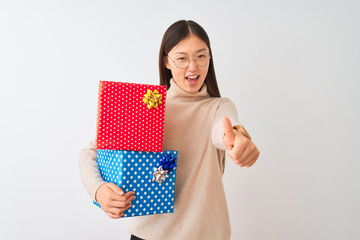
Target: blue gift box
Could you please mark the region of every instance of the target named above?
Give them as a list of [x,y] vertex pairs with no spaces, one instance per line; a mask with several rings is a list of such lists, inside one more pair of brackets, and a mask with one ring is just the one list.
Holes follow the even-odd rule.
[[[101,175],[105,181],[117,184],[124,192],[133,191],[135,192],[136,199],[131,202],[131,208],[125,211],[123,217],[129,217],[155,214],[172,213],[174,206],[174,199],[176,172],[176,162],[178,151],[149,152],[114,150],[109,150],[97,149],[97,161]],[[98,203],[94,202],[97,206],[101,206]]]

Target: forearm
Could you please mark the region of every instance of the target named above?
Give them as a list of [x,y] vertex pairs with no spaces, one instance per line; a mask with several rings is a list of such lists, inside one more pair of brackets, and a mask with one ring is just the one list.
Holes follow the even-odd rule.
[[215,147],[222,150],[226,150],[227,149],[224,143],[223,144],[224,129],[222,121],[223,117],[225,116],[229,118],[231,122],[232,126],[238,125],[242,125],[239,121],[238,119],[237,112],[235,105],[231,102],[231,100],[224,98],[226,99],[222,99],[220,103],[217,111],[214,117],[213,123],[212,126],[212,141]]
[[97,150],[96,150],[94,142],[92,141],[89,145],[80,152],[79,157],[79,168],[81,179],[86,190],[92,199],[95,200],[95,194],[97,190],[101,184],[105,183],[105,182],[102,178],[96,161],[97,157]]

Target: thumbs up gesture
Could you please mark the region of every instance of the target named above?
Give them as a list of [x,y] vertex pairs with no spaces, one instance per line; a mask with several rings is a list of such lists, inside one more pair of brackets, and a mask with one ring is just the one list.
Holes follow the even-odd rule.
[[250,138],[245,131],[243,132],[234,129],[228,117],[223,118],[224,135],[223,142],[227,148],[227,152],[230,157],[235,163],[241,167],[251,167],[255,163],[258,158],[260,153],[256,146],[250,139]]

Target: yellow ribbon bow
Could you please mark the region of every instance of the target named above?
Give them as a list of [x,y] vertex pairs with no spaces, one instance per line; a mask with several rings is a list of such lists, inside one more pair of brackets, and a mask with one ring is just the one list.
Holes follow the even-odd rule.
[[161,98],[162,100],[162,95],[158,93],[158,90],[154,90],[154,92],[152,92],[149,88],[144,96],[143,101],[146,105],[147,104],[148,109],[155,108],[159,107],[157,106],[161,104],[162,104]]

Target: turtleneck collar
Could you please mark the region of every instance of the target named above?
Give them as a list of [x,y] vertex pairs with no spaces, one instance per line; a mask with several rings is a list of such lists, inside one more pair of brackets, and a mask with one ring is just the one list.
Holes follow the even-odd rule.
[[167,99],[177,100],[184,101],[196,101],[204,99],[210,97],[209,93],[207,91],[207,87],[205,83],[202,86],[199,92],[195,93],[189,93],[185,91],[178,86],[172,78],[170,81],[170,86],[167,92]]

